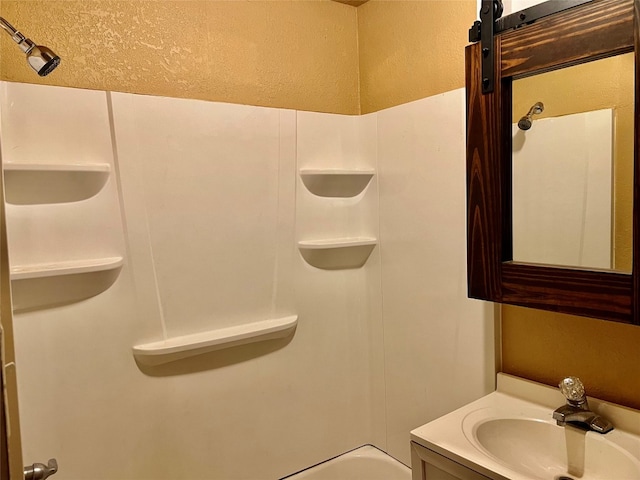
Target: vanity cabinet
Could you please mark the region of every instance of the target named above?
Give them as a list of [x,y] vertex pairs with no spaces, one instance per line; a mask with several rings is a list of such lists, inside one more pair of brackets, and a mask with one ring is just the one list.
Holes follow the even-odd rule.
[[411,456],[412,480],[493,480],[449,459],[412,441],[411,444]]

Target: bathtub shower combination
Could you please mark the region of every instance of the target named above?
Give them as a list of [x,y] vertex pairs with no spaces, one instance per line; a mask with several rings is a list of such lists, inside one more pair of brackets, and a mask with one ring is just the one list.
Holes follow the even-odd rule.
[[411,470],[403,464],[371,445],[366,445],[359,448],[290,476],[285,477],[280,480],[411,480]]
[[[465,210],[461,181],[457,193],[446,186],[462,175],[463,140],[463,90],[456,91],[371,115],[355,117],[179,99],[2,82],[0,98],[8,238],[14,305],[14,330],[25,463],[56,457],[65,478],[76,479],[106,456],[116,460],[96,478],[195,478],[215,460],[214,478],[280,478],[362,445],[375,444],[406,465],[410,463],[408,431],[454,403],[460,405],[487,391],[492,380],[492,359],[476,339],[484,336],[492,312],[463,297],[464,215],[459,214],[445,241],[434,239],[431,248],[422,248],[423,227],[411,215],[399,216],[408,202],[427,206],[420,216],[437,220]],[[318,471],[379,465],[384,455],[370,447],[318,467]],[[404,297],[427,280],[438,297],[447,289],[446,302],[420,294],[408,310]],[[408,182],[400,170],[416,168],[433,157],[433,173]],[[425,399],[410,385],[419,378],[444,388]],[[440,377],[475,379],[452,392]],[[385,358],[410,375],[384,377]],[[435,365],[460,365],[460,356],[478,359],[470,367],[451,371]],[[386,238],[385,254],[402,268],[392,269],[381,261],[379,238]],[[51,132],[47,155],[41,155],[37,134]],[[379,177],[386,177],[386,188],[412,196],[405,199],[379,190]],[[40,386],[64,377],[64,388],[48,388],[44,398]],[[239,441],[255,451],[255,462],[246,462]],[[299,444],[309,431],[320,432],[312,443]],[[442,138],[441,126],[446,120],[452,139]],[[408,234],[420,252],[405,249]],[[435,337],[425,331],[439,328],[448,333]],[[447,113],[433,120],[430,110]],[[437,272],[425,280],[424,270]],[[279,459],[275,452],[292,452]]]
[[[464,90],[458,90],[360,117],[8,82],[0,82],[0,117],[16,361],[24,464],[57,458],[60,477],[83,480],[96,464],[104,465],[91,480],[203,478],[276,480],[363,445],[376,445],[391,458],[370,446],[299,474],[390,480],[406,478],[410,461],[409,430],[489,391],[493,385],[492,308],[465,298],[464,259],[464,138]],[[46,154],[40,149],[42,131],[49,132]],[[432,227],[445,219],[448,227],[434,236]],[[404,171],[422,172],[408,178]]]

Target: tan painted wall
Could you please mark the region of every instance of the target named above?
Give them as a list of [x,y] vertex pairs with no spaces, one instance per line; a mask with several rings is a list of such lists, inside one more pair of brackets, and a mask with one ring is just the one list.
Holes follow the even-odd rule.
[[[93,89],[118,91],[347,114],[359,114],[356,8],[327,0],[286,1],[148,0],[126,1],[98,0],[36,0],[24,1],[2,0],[1,14],[28,36],[53,48],[63,59],[64,65],[40,83]],[[2,38],[0,79],[30,83],[41,82],[28,68],[21,53],[7,36]]]
[[464,87],[464,47],[468,42],[468,29],[476,18],[476,0],[371,0],[358,8],[358,27],[360,58],[360,89],[362,113],[368,113],[459,88]]
[[640,327],[636,326],[511,306],[502,306],[503,320],[502,329],[503,371],[509,373],[555,386],[564,376],[574,375],[583,379],[589,395],[640,409]]
[[1,0],[2,15],[31,37],[55,49],[64,60],[64,67],[43,80],[33,76],[9,38],[1,39],[0,79],[5,80],[209,100],[347,114],[367,113],[462,87],[464,83],[464,48],[468,29],[476,15],[476,0],[372,0],[357,8],[325,0],[226,1],[198,0],[117,1],[109,0],[33,0],[29,1]]

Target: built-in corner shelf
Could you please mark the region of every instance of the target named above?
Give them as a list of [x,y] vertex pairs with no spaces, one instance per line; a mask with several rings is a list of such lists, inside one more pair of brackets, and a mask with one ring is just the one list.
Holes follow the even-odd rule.
[[14,266],[10,268],[10,276],[11,280],[22,280],[87,273],[96,272],[118,269],[123,265],[123,257],[111,257],[83,260],[77,260],[44,264],[24,265]]
[[123,263],[123,258],[118,256],[92,259],[59,262],[43,264],[15,265],[10,268],[10,276],[12,287],[12,305],[15,312],[43,308],[73,303],[93,297],[107,290],[116,281]]
[[327,197],[353,197],[363,192],[376,172],[371,169],[300,169],[300,175],[302,180],[307,189],[312,193],[318,196]]
[[110,165],[107,163],[67,163],[63,164],[43,163],[8,163],[3,164],[5,172],[9,171],[14,172],[20,171],[21,172],[85,172],[89,173],[94,172],[110,172]]
[[349,237],[347,238],[333,238],[298,241],[298,247],[303,257],[307,263],[318,268],[330,270],[357,268],[363,267],[377,243],[377,239],[372,237]]
[[111,169],[109,164],[103,163],[93,163],[43,164],[5,163],[4,168],[6,201],[11,204],[24,205],[59,203],[64,203],[84,200],[97,194],[107,182]]
[[207,353],[218,350],[256,342],[264,341],[287,337],[296,327],[298,319],[297,315],[254,322],[242,325],[212,330],[194,334],[170,338],[161,341],[133,346],[133,353],[137,361],[142,364],[152,366],[159,365],[186,358]]
[[300,249],[318,250],[325,250],[343,248],[352,248],[366,246],[375,246],[377,243],[377,239],[372,237],[350,237],[346,238],[337,238],[321,239],[301,241],[297,242]]

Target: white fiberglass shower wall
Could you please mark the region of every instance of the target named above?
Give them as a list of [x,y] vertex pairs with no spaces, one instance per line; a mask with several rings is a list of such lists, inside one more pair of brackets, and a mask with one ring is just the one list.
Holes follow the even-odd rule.
[[[80,276],[82,284],[93,284],[97,258],[121,258],[111,282],[81,297],[17,310],[14,318],[25,463],[56,456],[65,479],[122,479],[205,478],[246,479],[278,478],[369,442],[409,463],[409,430],[490,390],[493,384],[493,312],[482,303],[466,299],[464,232],[464,107],[462,90],[362,117],[333,115],[197,101],[2,83],[2,164],[30,164],[21,170],[37,170],[50,161],[67,170],[81,170],[81,185],[99,164],[106,179],[91,197],[38,199],[8,210],[11,266],[49,264],[57,280]],[[281,338],[204,353],[155,367],[135,360],[132,347],[297,315],[297,326]],[[53,161],[44,150],[28,159],[16,156],[29,142],[28,132],[11,128],[20,116],[38,118],[42,128],[58,128],[51,151],[60,153]],[[60,271],[60,263],[92,260],[86,271]],[[53,212],[59,221],[40,220]]]
[[613,163],[613,110],[606,109],[589,112],[535,120],[531,129],[524,131],[513,125],[513,158],[512,162],[513,180],[513,259],[521,262],[603,269],[613,269],[612,233]]

